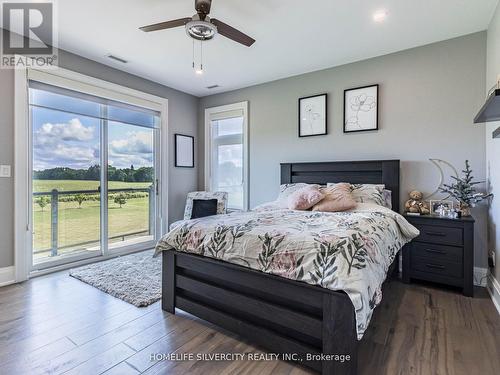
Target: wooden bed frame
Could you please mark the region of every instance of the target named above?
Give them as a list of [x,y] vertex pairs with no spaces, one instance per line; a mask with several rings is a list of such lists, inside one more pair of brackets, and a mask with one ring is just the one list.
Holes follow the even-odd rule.
[[[163,252],[162,308],[174,315],[176,307],[242,336],[252,342],[275,353],[282,353],[284,359],[298,362],[324,374],[354,375],[357,371],[357,343],[356,322],[353,305],[347,294],[279,277],[210,258],[170,250]],[[328,182],[383,183],[392,193],[393,210],[399,212],[399,160],[359,161],[304,163],[281,163],[281,184],[301,182],[324,184]],[[327,358],[328,355],[348,355],[351,359],[343,361]]]

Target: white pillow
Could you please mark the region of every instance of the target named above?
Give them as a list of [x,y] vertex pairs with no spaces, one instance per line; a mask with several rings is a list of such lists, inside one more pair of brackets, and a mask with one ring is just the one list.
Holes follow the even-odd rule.
[[[383,192],[385,188],[385,184],[351,184],[351,193],[354,200],[359,203],[372,203],[380,205],[386,207]],[[336,183],[328,183],[327,186],[334,186]]]

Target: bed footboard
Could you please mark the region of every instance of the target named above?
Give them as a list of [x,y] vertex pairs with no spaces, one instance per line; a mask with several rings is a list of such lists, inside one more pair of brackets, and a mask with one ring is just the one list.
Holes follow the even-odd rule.
[[204,257],[173,251],[163,251],[162,309],[174,314],[176,307],[231,331],[272,352],[281,354],[282,359],[297,362],[325,374],[355,375],[357,368],[357,341],[355,316],[352,303],[344,292],[336,292]]

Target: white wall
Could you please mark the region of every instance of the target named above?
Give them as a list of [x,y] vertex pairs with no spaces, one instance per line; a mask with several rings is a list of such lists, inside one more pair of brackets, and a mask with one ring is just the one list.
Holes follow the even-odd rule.
[[[497,280],[500,280],[500,180],[500,139],[492,139],[492,132],[500,126],[500,122],[491,122],[486,124],[486,160],[487,176],[491,192],[495,194],[490,206],[488,214],[488,227],[489,249],[495,250],[496,256],[496,266],[494,274]],[[499,5],[491,22],[487,34],[487,63],[486,90],[490,89],[495,83],[500,75],[500,5]]]
[[[199,107],[199,165],[203,165],[204,108],[249,100],[250,207],[276,198],[279,184],[279,162],[385,159],[401,159],[401,201],[406,200],[408,192],[414,189],[431,192],[438,183],[439,174],[428,161],[429,158],[441,158],[461,169],[466,158],[470,160],[476,178],[485,180],[485,142],[483,125],[473,125],[472,119],[484,101],[486,56],[486,32],[481,32],[466,36],[342,66],[267,83],[234,91],[202,98]],[[373,83],[380,83],[380,130],[376,132],[343,134],[343,90]],[[328,135],[299,139],[297,135],[297,101],[299,97],[328,92]],[[485,207],[476,211],[476,266],[485,267],[487,258]],[[199,168],[200,188],[203,182],[203,169]]]

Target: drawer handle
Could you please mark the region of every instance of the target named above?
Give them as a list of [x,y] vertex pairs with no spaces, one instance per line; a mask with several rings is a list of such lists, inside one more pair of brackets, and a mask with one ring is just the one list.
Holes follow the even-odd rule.
[[426,252],[440,254],[446,254],[446,252],[442,250],[429,249],[425,249]]
[[445,269],[445,266],[441,265],[430,264],[426,264],[427,267],[429,268],[433,268],[442,270]]
[[428,235],[433,236],[437,236],[442,237],[446,236],[446,234],[442,232],[426,231],[425,233]]

